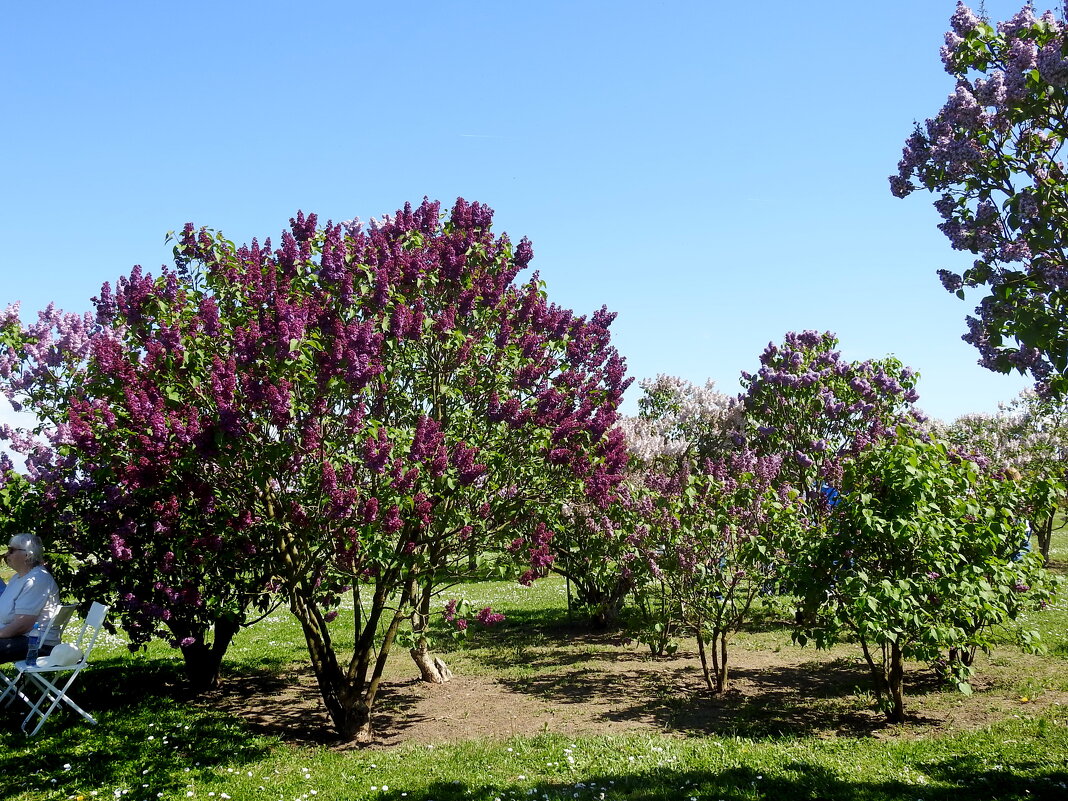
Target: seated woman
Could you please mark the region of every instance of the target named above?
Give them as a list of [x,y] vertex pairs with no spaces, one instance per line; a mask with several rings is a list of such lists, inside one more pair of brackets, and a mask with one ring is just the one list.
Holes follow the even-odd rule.
[[[22,533],[11,536],[4,559],[15,572],[0,595],[0,663],[17,661],[26,658],[28,649],[28,634],[37,622],[43,631],[59,606],[58,588],[53,578],[42,565],[43,550],[40,538],[31,534]],[[49,642],[40,643],[40,653],[47,654],[58,641],[60,632],[50,634]]]

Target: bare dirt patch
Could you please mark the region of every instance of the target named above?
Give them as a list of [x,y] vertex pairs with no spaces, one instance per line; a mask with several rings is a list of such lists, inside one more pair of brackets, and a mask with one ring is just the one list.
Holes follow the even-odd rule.
[[[916,665],[907,676],[909,723],[888,727],[870,700],[866,667],[848,647],[826,652],[791,647],[772,650],[738,648],[731,655],[731,691],[718,697],[706,689],[696,654],[684,653],[662,660],[622,646],[606,647],[603,640],[572,638],[565,647],[546,647],[523,654],[521,663],[494,676],[460,667],[457,677],[442,686],[421,683],[413,664],[398,656],[376,704],[377,748],[407,744],[436,744],[475,739],[497,739],[548,732],[570,735],[666,733],[682,736],[847,736],[914,737],[979,727],[1012,715],[1031,715],[1050,705],[1068,705],[1068,694],[1048,689],[1025,701],[1013,694],[995,665],[986,664],[970,698],[948,691],[930,671]],[[310,671],[278,675],[236,676],[204,702],[240,717],[258,732],[294,743],[350,748],[336,740]]]

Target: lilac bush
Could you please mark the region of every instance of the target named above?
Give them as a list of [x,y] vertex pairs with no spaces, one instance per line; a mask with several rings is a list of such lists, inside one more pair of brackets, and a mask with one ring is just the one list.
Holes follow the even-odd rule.
[[[1038,554],[1021,554],[1020,547],[1026,531],[1021,483],[956,452],[949,444],[902,429],[897,437],[885,439],[848,464],[842,479],[843,500],[835,506],[823,533],[807,532],[789,547],[800,557],[792,561],[802,612],[795,638],[803,644],[813,638],[819,647],[840,641],[846,632],[859,643],[872,676],[876,696],[890,721],[901,722],[905,714],[905,660],[940,662],[946,654],[972,653],[991,644],[991,630],[1047,603],[1055,594],[1056,580],[1044,571]],[[947,673],[962,691],[969,691],[970,659],[955,659]],[[1023,632],[1024,645],[1034,644],[1035,633]]]
[[784,560],[783,546],[792,540],[798,523],[797,493],[780,479],[781,457],[759,456],[748,450],[738,450],[717,460],[705,460],[694,467],[684,461],[670,474],[662,464],[646,473],[649,506],[640,542],[653,579],[664,600],[659,633],[669,633],[672,624],[680,624],[695,634],[705,680],[710,690],[718,693],[728,690],[728,656],[730,639],[746,623],[755,600],[776,585],[778,571]]
[[623,422],[632,456],[628,483],[631,516],[626,555],[639,613],[639,640],[646,643],[655,657],[672,652],[674,632],[683,630],[695,633],[705,679],[713,692],[724,692],[728,685],[728,649],[731,636],[743,626],[755,600],[773,586],[782,557],[781,544],[798,521],[797,494],[781,475],[782,457],[776,454],[759,455],[742,445],[743,407],[739,400],[716,392],[711,381],[701,388],[677,378],[663,375],[642,384],[644,395],[639,401],[640,416]]
[[[0,425],[0,437],[25,457],[27,476],[33,483],[27,501],[36,513],[35,528],[52,536],[51,550],[61,557],[52,564],[62,585],[78,598],[109,599],[134,648],[158,635],[182,650],[188,677],[197,689],[216,685],[222,655],[250,611],[270,605],[272,569],[254,557],[257,545],[240,533],[245,524],[229,505],[218,502],[211,468],[202,464],[196,451],[205,440],[203,416],[188,406],[177,407],[154,382],[153,371],[164,353],[158,341],[131,331],[110,306],[116,302],[107,286],[98,316],[65,314],[50,306],[28,327],[21,327],[15,306],[3,318],[4,346],[0,354],[0,384],[14,407],[32,409],[39,423],[34,431]],[[118,284],[120,302],[131,292],[156,293],[157,285],[138,270]],[[212,531],[226,531],[230,536],[211,535]]]
[[757,454],[781,456],[783,479],[800,492],[813,522],[825,515],[832,490],[840,485],[845,463],[875,443],[894,434],[900,424],[922,418],[922,414],[912,406],[918,398],[915,386],[919,376],[894,358],[849,362],[841,357],[836,336],[829,332],[788,332],[780,345],[771,342],[760,357],[760,369],[754,374],[743,372],[742,380],[748,444]]
[[608,504],[589,503],[576,499],[563,505],[551,545],[552,559],[550,570],[567,579],[569,614],[577,612],[598,628],[607,628],[616,625],[626,600],[644,581],[646,566],[635,531],[640,530],[643,489],[629,469]]
[[[189,225],[177,236],[174,267],[155,277],[138,270],[101,292],[87,350],[72,349],[53,366],[39,334],[7,321],[8,349],[1,369],[9,393],[38,412],[44,433],[55,430],[51,453],[33,456],[42,492],[80,557],[99,561],[104,579],[124,588],[126,626],[143,614],[173,628],[175,603],[241,615],[240,603],[277,591],[301,623],[324,702],[339,733],[364,739],[372,736],[371,713],[391,647],[403,639],[427,680],[444,680],[442,666],[427,653],[430,619],[449,614],[437,595],[469,570],[471,553],[500,552],[515,562],[524,582],[545,574],[552,564],[553,527],[564,500],[607,506],[616,492],[627,457],[615,410],[627,385],[624,361],[610,344],[611,313],[602,309],[585,318],[548,302],[538,276],[516,282],[534,255],[530,243],[493,235],[491,209],[459,199],[447,216],[430,200],[364,226],[358,221],[320,226],[315,216],[298,214],[279,242],[236,247],[217,234]],[[354,598],[355,649],[344,654],[336,648],[330,624],[346,591]],[[179,641],[195,646],[204,629]],[[106,517],[94,516],[102,499]]]
[[1068,407],[1063,399],[1047,399],[1032,391],[1025,391],[1011,403],[1002,405],[997,414],[970,414],[962,416],[940,429],[940,433],[960,450],[1003,474],[1018,478],[1024,485],[1026,502],[1024,508],[1028,516],[1032,533],[1036,536],[1040,552],[1048,563],[1052,534],[1058,526],[1058,512],[1063,506],[1066,494],[1065,473],[1068,468]]
[[1068,129],[1064,108],[1068,107],[1068,26],[1049,10],[1038,17],[1030,3],[1010,19],[993,25],[959,1],[941,52],[946,71],[956,79],[956,87],[939,113],[918,127],[907,140],[897,174],[889,178],[893,194],[902,198],[921,188],[937,195],[934,205],[944,221],[939,226],[955,249],[976,255],[972,265],[962,271],[945,269],[938,272],[944,287],[964,300],[967,288],[987,288],[963,338],[979,350],[981,365],[999,372],[1030,372],[1041,391],[1061,395],[1068,386],[1068,334],[1062,310],[1068,297],[1068,269],[1063,232],[1068,229],[1068,183],[1059,157]]
[[640,600],[648,600],[642,591],[652,578],[649,571],[652,564],[642,545],[654,491],[648,484],[650,470],[664,468],[673,472],[681,461],[699,461],[733,447],[731,437],[740,425],[741,408],[737,399],[715,391],[711,380],[701,387],[673,376],[661,375],[641,382],[640,416],[622,418],[618,425],[631,455],[630,467],[612,502],[606,506],[576,501],[565,506],[553,544],[553,571],[566,577],[580,607],[598,627],[615,624],[627,595],[636,591]]

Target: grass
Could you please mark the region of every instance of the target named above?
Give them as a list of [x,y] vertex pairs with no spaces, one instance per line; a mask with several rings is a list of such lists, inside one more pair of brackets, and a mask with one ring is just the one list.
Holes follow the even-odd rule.
[[[120,637],[109,637],[94,654],[94,667],[81,675],[75,694],[100,720],[95,728],[66,713],[55,715],[33,741],[20,734],[17,714],[0,710],[0,798],[18,801],[65,799],[162,799],[316,801],[322,799],[452,801],[545,801],[559,799],[932,799],[1068,799],[1068,707],[1031,701],[1068,692],[1068,595],[1033,619],[1048,646],[1045,655],[1022,654],[1009,631],[990,656],[979,659],[985,685],[970,699],[915,681],[910,700],[918,710],[968,705],[991,710],[989,724],[950,733],[922,723],[842,735],[820,723],[867,710],[870,700],[854,648],[844,646],[825,656],[791,645],[780,608],[768,607],[734,646],[742,651],[780,653],[798,661],[794,672],[781,671],[782,692],[722,701],[719,724],[664,731],[573,737],[556,734],[362,750],[340,750],[328,742],[299,742],[260,730],[246,719],[185,693],[176,654],[162,644],[131,655]],[[456,589],[477,608],[488,605],[507,613],[507,623],[449,651],[448,662],[462,676],[492,677],[523,692],[559,700],[563,685],[600,675],[583,667],[614,659],[624,652],[616,637],[589,634],[568,620],[562,582],[547,580],[529,587],[485,581]],[[281,609],[236,637],[225,667],[230,684],[283,687],[303,661],[301,630]],[[644,714],[659,710],[666,729],[676,714],[693,713],[694,698],[678,689],[671,671],[643,679]],[[399,653],[389,669],[393,678],[411,678],[411,664]],[[1062,567],[1068,559],[1068,535],[1055,541],[1054,557]],[[823,693],[798,689],[813,677],[829,683]],[[343,613],[336,625],[344,638]]]
[[1064,719],[1044,716],[1001,723],[984,730],[945,738],[910,740],[784,738],[770,741],[736,738],[681,739],[664,735],[572,738],[550,735],[496,742],[480,741],[447,746],[403,747],[388,751],[343,752],[289,747],[248,736],[239,723],[174,709],[166,704],[149,703],[119,724],[112,718],[85,736],[71,737],[71,731],[54,732],[35,743],[9,743],[1,760],[0,794],[9,799],[72,798],[365,799],[610,799],[814,799],[952,799],[965,790],[973,799],[1062,798],[1068,793],[1068,728]]

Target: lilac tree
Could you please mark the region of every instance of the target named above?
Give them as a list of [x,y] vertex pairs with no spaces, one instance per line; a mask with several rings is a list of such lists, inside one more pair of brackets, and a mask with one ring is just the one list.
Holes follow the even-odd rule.
[[829,492],[840,485],[844,464],[874,443],[894,433],[898,424],[922,416],[910,406],[918,399],[915,386],[918,375],[892,357],[858,362],[845,361],[837,349],[839,343],[835,334],[809,331],[787,333],[781,345],[769,344],[760,358],[760,369],[754,374],[741,374],[749,445],[758,453],[782,457],[781,477],[800,492],[810,517],[814,522],[822,518],[828,509]]
[[1018,476],[1025,488],[1025,509],[1043,557],[1048,561],[1052,535],[1057,526],[1058,513],[1065,501],[1065,472],[1068,467],[1068,410],[1063,399],[1044,398],[1032,391],[1025,391],[1011,403],[1003,405],[997,414],[972,414],[961,416],[943,429],[942,434],[960,450],[974,458],[987,461],[992,468],[1008,475]]
[[1062,395],[1068,387],[1068,328],[1063,310],[1068,299],[1068,263],[1064,233],[1068,228],[1068,181],[1059,154],[1068,133],[1068,54],[1065,24],[1049,11],[1037,18],[1030,3],[1010,19],[993,26],[959,1],[941,52],[946,71],[956,79],[956,87],[940,112],[917,128],[907,140],[897,174],[890,178],[891,190],[899,198],[923,188],[938,196],[934,204],[943,220],[940,226],[954,248],[978,257],[964,271],[940,270],[943,286],[964,300],[968,288],[987,287],[963,338],[980,350],[980,364],[998,372],[1029,372],[1042,390]]
[[733,447],[731,437],[741,425],[741,408],[737,399],[715,391],[712,380],[700,386],[672,376],[662,375],[642,381],[639,416],[622,418],[618,425],[631,456],[628,472],[611,504],[606,506],[577,501],[566,506],[553,541],[553,571],[566,576],[582,608],[589,612],[597,626],[614,623],[628,594],[644,586],[649,579],[650,562],[641,544],[652,507],[652,495],[657,493],[648,486],[650,470],[675,471],[683,461],[699,461]]
[[[936,661],[947,652],[964,653],[989,645],[991,628],[1014,620],[1027,610],[1039,608],[1053,596],[1056,582],[1043,570],[1038,555],[1019,553],[1026,529],[1020,510],[1023,499],[1020,484],[954,452],[943,442],[923,440],[903,428],[896,438],[884,440],[847,465],[842,480],[842,501],[834,507],[826,531],[801,537],[790,547],[802,555],[793,563],[798,571],[794,581],[804,609],[796,639],[803,644],[812,637],[819,647],[837,642],[846,630],[860,642],[880,704],[891,721],[903,721],[905,660]],[[969,660],[956,660],[950,673],[962,690],[968,691]],[[1024,633],[1024,644],[1032,643],[1036,634]]]
[[[603,309],[585,318],[549,303],[537,275],[520,285],[515,279],[532,258],[531,244],[491,233],[492,211],[459,199],[446,219],[429,200],[365,227],[357,221],[319,227],[315,217],[298,214],[276,248],[256,243],[239,248],[207,230],[187,226],[176,241],[176,267],[155,278],[136,272],[96,302],[101,327],[77,390],[65,400],[73,466],[107,489],[117,477],[137,481],[136,508],[125,513],[124,529],[82,527],[116,575],[163,539],[153,530],[161,522],[193,548],[244,551],[260,590],[268,577],[301,624],[324,702],[339,733],[364,740],[372,736],[371,713],[388,655],[398,641],[406,643],[427,680],[444,680],[446,671],[428,652],[431,619],[463,628],[455,603],[436,606],[437,594],[469,569],[469,553],[500,552],[525,565],[523,581],[545,574],[552,562],[553,524],[565,499],[608,504],[627,458],[615,411],[627,382],[624,362],[610,345],[611,314]],[[343,592],[352,593],[356,646],[350,654],[337,651],[331,630]],[[156,557],[160,568],[188,555],[172,549]],[[498,616],[484,609],[478,619],[492,623]]]
[[673,376],[662,374],[653,379],[643,380],[640,385],[644,394],[639,400],[639,416],[624,418],[621,423],[631,453],[645,463],[663,460],[719,458],[734,448],[734,439],[743,426],[742,407],[737,398],[716,391],[714,382],[710,379],[700,386]]
[[705,681],[712,692],[721,693],[728,689],[728,654],[731,637],[746,623],[755,600],[775,585],[777,571],[783,562],[783,546],[792,540],[797,523],[797,494],[780,480],[780,456],[759,457],[748,451],[736,451],[718,460],[704,460],[697,471],[684,462],[671,477],[658,472],[648,474],[651,504],[641,542],[653,576],[664,588],[669,616],[695,633]]
[[[3,316],[4,348],[0,355],[0,384],[15,408],[33,410],[36,429],[0,427],[0,437],[24,457],[30,485],[27,501],[36,513],[35,528],[51,538],[51,550],[63,557],[52,564],[61,585],[76,597],[109,599],[135,649],[157,635],[181,650],[191,686],[200,690],[218,684],[220,663],[233,636],[253,611],[270,605],[274,568],[251,528],[251,513],[222,490],[221,466],[204,457],[225,447],[225,436],[204,397],[221,377],[204,374],[205,350],[218,330],[204,327],[194,295],[170,272],[157,281],[137,270],[118,284],[116,295],[105,285],[96,316],[65,314],[50,306],[24,329],[14,306]],[[9,486],[23,479],[7,473]]]

